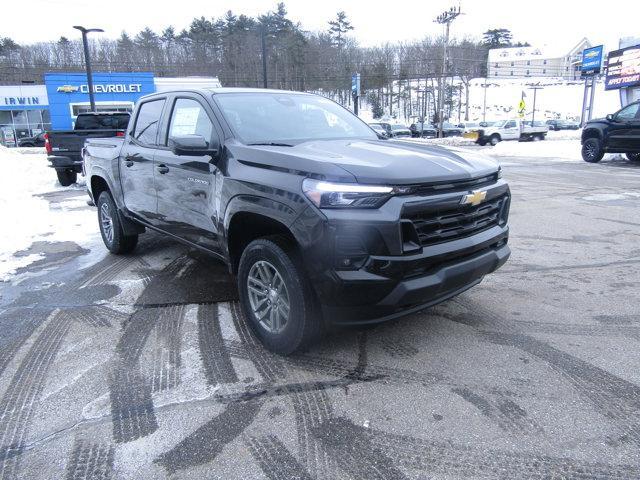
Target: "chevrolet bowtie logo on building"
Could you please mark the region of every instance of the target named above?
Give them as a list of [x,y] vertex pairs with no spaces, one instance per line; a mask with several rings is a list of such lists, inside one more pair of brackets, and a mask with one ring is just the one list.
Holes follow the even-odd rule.
[[461,201],[461,205],[470,205],[474,206],[479,205],[486,197],[487,191],[476,190],[471,193],[464,196]]
[[73,93],[78,91],[79,87],[78,86],[68,85],[63,85],[58,87],[57,88],[57,92],[68,93]]

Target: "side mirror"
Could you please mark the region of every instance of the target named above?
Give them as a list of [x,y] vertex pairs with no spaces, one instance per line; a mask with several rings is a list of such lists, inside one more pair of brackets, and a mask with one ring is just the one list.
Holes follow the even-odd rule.
[[219,149],[219,145],[211,145],[200,135],[183,135],[183,136],[169,137],[169,145],[173,154],[180,156],[217,156]]
[[614,117],[615,118],[613,114],[609,114],[605,116],[608,121],[614,121]]

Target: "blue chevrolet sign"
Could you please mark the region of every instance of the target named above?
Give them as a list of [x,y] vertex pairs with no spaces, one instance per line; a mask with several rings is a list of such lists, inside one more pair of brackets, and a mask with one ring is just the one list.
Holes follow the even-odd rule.
[[[72,73],[45,73],[45,82],[49,104],[50,117],[53,130],[71,129],[76,112],[87,106],[89,101],[87,77],[84,73],[76,72]],[[107,73],[95,72],[93,76],[93,88],[95,96],[96,105],[99,109],[120,108],[127,106],[131,107],[141,96],[155,92],[154,75],[149,72],[111,72]]]
[[581,72],[583,76],[595,75],[600,73],[601,69],[603,54],[603,47],[601,44],[600,46],[592,47],[584,50],[582,56]]

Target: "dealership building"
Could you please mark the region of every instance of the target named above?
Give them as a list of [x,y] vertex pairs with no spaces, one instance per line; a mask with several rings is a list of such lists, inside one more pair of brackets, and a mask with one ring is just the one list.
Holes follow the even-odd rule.
[[[87,79],[84,73],[49,73],[44,75],[44,85],[34,85],[0,86],[0,143],[9,146],[15,146],[20,138],[34,136],[47,130],[57,130],[72,129],[77,115],[90,110]],[[219,87],[220,83],[217,77],[180,77],[176,78],[156,77],[151,72],[130,72],[126,73],[93,73],[94,94],[97,111],[131,111],[136,101],[142,96],[151,93],[190,87]]]

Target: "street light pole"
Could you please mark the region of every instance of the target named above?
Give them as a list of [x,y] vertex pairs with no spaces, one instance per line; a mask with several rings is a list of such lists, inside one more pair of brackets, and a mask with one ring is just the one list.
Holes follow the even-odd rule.
[[87,38],[87,34],[91,32],[104,32],[104,30],[95,28],[91,29],[88,29],[82,26],[73,26],[74,29],[81,31],[83,44],[88,89],[90,105],[90,110],[95,113],[95,102],[93,84],[92,72],[90,56]]
[[261,28],[261,42],[262,64],[263,88],[268,89],[267,73],[267,69],[266,46],[266,25],[263,24]]
[[456,7],[452,7],[438,16],[434,21],[437,23],[445,25],[445,36],[443,44],[443,59],[440,83],[440,89],[438,101],[438,120],[439,124],[438,135],[439,139],[443,137],[444,98],[445,86],[445,79],[447,59],[447,49],[449,40],[450,26],[451,22],[457,18],[461,13],[460,6]]

